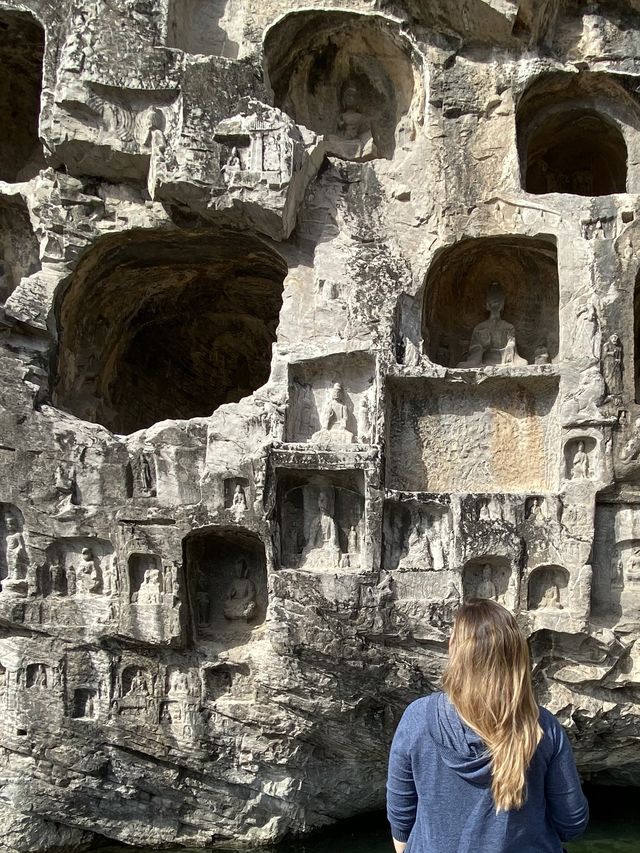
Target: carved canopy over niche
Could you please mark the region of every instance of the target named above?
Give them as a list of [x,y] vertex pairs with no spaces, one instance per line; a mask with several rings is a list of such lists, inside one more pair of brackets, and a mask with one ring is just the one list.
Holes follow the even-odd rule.
[[275,104],[289,114],[298,123],[327,136],[331,152],[346,159],[368,159],[372,157],[392,157],[396,141],[396,129],[402,117],[408,114],[414,97],[414,77],[410,44],[389,21],[381,17],[338,11],[305,11],[289,14],[268,30],[264,45],[266,70],[274,94]]
[[559,327],[558,310],[559,290],[556,246],[551,240],[517,236],[505,236],[463,240],[441,252],[431,265],[424,289],[423,330],[424,349],[431,361],[446,367],[467,366],[474,332],[488,317],[487,300],[496,282],[503,292],[504,303],[500,319],[514,328],[516,352],[522,363],[534,364],[546,358],[552,362],[558,355]]
[[534,82],[523,95],[518,105],[516,119],[522,186],[529,192],[538,194],[556,192],[593,196],[621,193],[627,191],[627,144],[625,137],[627,131],[637,134],[640,123],[640,109],[634,97],[624,84],[624,78],[600,73],[563,73],[544,75]]
[[282,258],[257,239],[245,233],[222,229],[203,232],[136,232],[102,240],[84,256],[65,293],[58,299],[56,310],[59,334],[54,403],[82,418],[100,423],[117,433],[129,433],[168,418],[179,419],[210,415],[220,404],[237,401],[262,385],[268,378],[286,268]]

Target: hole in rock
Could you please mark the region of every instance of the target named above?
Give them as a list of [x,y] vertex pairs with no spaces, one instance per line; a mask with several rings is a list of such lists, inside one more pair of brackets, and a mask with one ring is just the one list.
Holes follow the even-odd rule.
[[627,148],[623,129],[638,131],[638,106],[621,83],[604,74],[589,74],[557,74],[544,77],[532,84],[519,102],[516,118],[523,187],[529,192],[537,194],[556,192],[588,196],[597,196],[625,192],[627,181]]
[[432,362],[448,367],[512,366],[549,363],[557,356],[559,339],[557,251],[553,242],[543,239],[524,237],[493,237],[464,240],[443,251],[432,264],[425,285],[423,315],[423,337],[425,350]]
[[226,528],[196,531],[185,539],[184,544],[189,590],[197,636],[204,639],[236,645],[247,641],[253,629],[264,623],[268,602],[265,548],[261,540],[255,535],[244,530]]
[[44,163],[38,135],[45,35],[42,26],[27,12],[0,10],[0,114],[4,129],[0,143],[0,180],[8,182],[31,179]]
[[4,304],[20,282],[23,276],[29,275],[39,267],[39,246],[31,225],[27,205],[20,196],[0,197],[0,305]]
[[414,77],[409,44],[393,25],[381,17],[338,11],[301,11],[289,14],[269,29],[264,43],[266,71],[274,93],[275,104],[289,114],[298,123],[326,136],[330,152],[349,161],[392,156],[396,141],[396,131],[403,117],[409,112],[414,93]]
[[267,382],[280,309],[286,266],[281,257],[251,235],[221,230],[214,232],[139,232],[102,240],[84,256],[56,307],[59,341],[53,403],[86,420],[97,422],[118,433],[129,433],[165,419],[183,419],[210,415],[219,405],[240,400]]

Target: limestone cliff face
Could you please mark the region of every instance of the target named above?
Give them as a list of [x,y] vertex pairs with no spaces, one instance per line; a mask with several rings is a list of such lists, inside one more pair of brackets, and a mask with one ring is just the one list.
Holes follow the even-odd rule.
[[324,3],[244,0],[23,0],[19,5],[0,0],[0,645],[1,826],[6,850],[81,849],[96,834],[139,844],[246,845],[282,838],[382,804],[387,748],[405,703],[439,685],[453,613],[466,595],[492,596],[514,611],[531,638],[539,697],[567,725],[582,772],[597,781],[638,784],[640,657],[640,288],[640,60],[640,3],[489,0]]

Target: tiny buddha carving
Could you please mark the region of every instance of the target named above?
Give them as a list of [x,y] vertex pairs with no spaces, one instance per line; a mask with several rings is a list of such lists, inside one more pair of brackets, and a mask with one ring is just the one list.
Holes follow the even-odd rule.
[[602,361],[602,374],[605,382],[606,394],[606,400],[612,400],[620,402],[623,392],[623,348],[618,334],[612,334],[603,346]]
[[232,508],[237,512],[243,512],[247,510],[247,503],[244,491],[241,485],[238,483],[235,487],[232,502]]
[[249,577],[249,571],[246,559],[238,560],[238,575],[229,585],[225,598],[223,612],[225,618],[232,621],[252,621],[258,615],[257,592],[254,582]]
[[418,510],[412,510],[411,515],[411,520],[410,531],[407,539],[406,552],[399,562],[399,568],[410,568],[431,569],[433,566],[433,562],[429,539],[424,530],[422,516]]
[[589,475],[589,463],[588,456],[585,450],[585,445],[584,441],[579,441],[577,450],[573,457],[572,470],[572,479],[586,479]]
[[347,425],[348,421],[348,410],[342,385],[336,382],[333,386],[329,397],[321,413],[321,429],[313,435],[311,441],[319,443],[326,443],[349,444],[353,442],[354,438],[353,434]]
[[362,100],[356,88],[351,85],[347,85],[342,91],[341,105],[342,111],[337,122],[338,132],[348,140],[352,141],[359,140],[365,143],[371,136],[371,122],[367,116],[360,112],[359,108]]
[[517,365],[526,365],[527,361],[518,354],[516,344],[515,327],[501,318],[505,300],[503,288],[498,282],[493,282],[487,291],[486,307],[490,317],[476,326],[472,333],[467,358],[458,364],[458,368],[475,368],[484,366]]
[[26,575],[29,560],[24,538],[19,528],[17,520],[12,516],[6,517],[6,527],[7,533],[5,541],[6,553],[7,580],[18,580],[23,579]]
[[308,568],[338,567],[340,562],[340,551],[337,526],[328,509],[329,501],[326,492],[320,492],[317,505],[318,510],[311,522],[307,542],[303,550],[301,561],[301,566]]
[[551,583],[544,592],[539,607],[542,609],[562,609],[562,606],[560,602],[560,594],[558,585],[555,583]]
[[98,570],[91,548],[85,546],[81,553],[81,560],[76,575],[75,580],[79,594],[97,593],[100,581]]
[[160,571],[156,567],[145,571],[142,583],[138,593],[137,603],[144,605],[157,605],[161,603]]
[[498,600],[497,590],[492,578],[492,569],[489,564],[485,564],[482,570],[482,578],[477,587],[476,592],[476,597],[484,599]]

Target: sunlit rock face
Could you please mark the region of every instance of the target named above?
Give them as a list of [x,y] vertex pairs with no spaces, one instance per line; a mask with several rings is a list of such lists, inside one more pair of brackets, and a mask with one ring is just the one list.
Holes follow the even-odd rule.
[[504,0],[329,4],[244,0],[84,0],[67,8],[45,0],[0,5],[0,359],[0,826],[6,850],[87,849],[100,836],[140,845],[237,846],[273,841],[383,804],[387,746],[406,702],[439,686],[452,618],[463,599],[479,595],[503,602],[530,636],[539,697],[568,727],[582,772],[596,782],[639,784],[640,596],[640,101],[640,5]]

